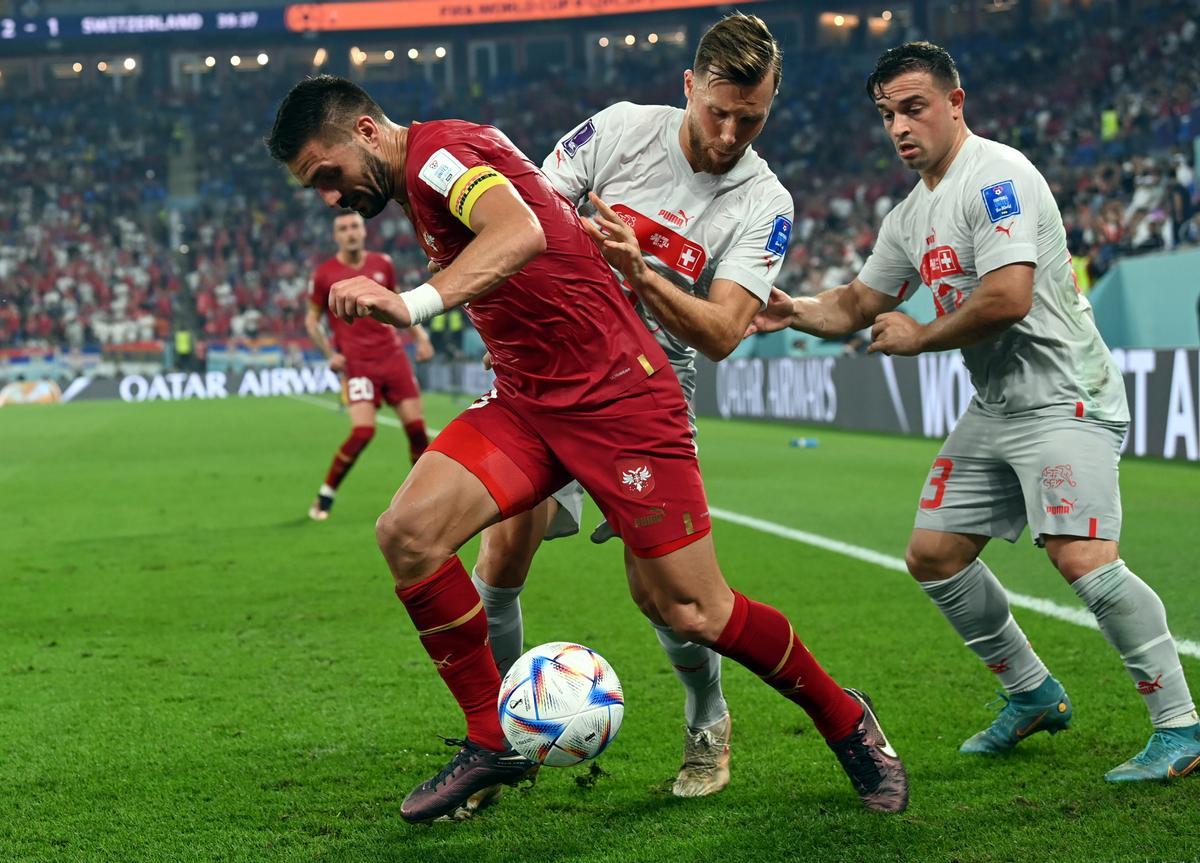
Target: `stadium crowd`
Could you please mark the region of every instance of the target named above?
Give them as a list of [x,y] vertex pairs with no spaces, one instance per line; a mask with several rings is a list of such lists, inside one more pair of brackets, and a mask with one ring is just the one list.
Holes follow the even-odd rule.
[[[331,253],[328,215],[269,161],[261,142],[280,96],[298,76],[295,70],[265,69],[253,74],[215,76],[197,92],[102,86],[70,96],[4,93],[0,118],[9,133],[0,144],[0,237],[0,347],[77,347],[167,338],[175,326],[192,326],[202,338],[303,337],[304,294],[314,262]],[[1200,243],[1200,199],[1193,169],[1200,130],[1200,0],[1168,4],[1139,21],[1115,24],[1091,14],[1056,20],[1053,46],[1039,35],[981,35],[950,41],[968,92],[967,119],[974,132],[1020,147],[1047,176],[1062,211],[1083,284],[1098,278],[1121,256]],[[792,294],[811,293],[852,279],[867,257],[881,218],[915,182],[895,157],[861,85],[880,46],[854,51],[787,53],[783,86],[758,147],[794,197],[797,223],[780,286]],[[410,82],[369,82],[367,87],[398,121],[455,116],[497,125],[537,162],[573,124],[614,100],[681,104],[681,72],[690,62],[685,47],[627,51],[604,77],[593,79],[576,69],[540,70],[526,77],[472,84],[450,97]],[[394,207],[371,223],[369,246],[392,253],[401,285],[422,282],[426,265],[404,216]]]

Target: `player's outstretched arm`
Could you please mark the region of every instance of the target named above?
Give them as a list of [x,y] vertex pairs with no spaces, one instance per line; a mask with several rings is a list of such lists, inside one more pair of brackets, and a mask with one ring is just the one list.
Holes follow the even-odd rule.
[[788,327],[823,338],[834,338],[844,336],[867,327],[880,315],[896,308],[901,299],[872,289],[856,277],[851,283],[824,291],[814,297],[801,297],[793,298],[776,288],[772,290],[767,307],[756,316],[751,327],[751,332],[774,332]]
[[661,325],[669,332],[714,361],[724,359],[738,346],[760,305],[759,299],[738,283],[728,279],[716,279],[712,282],[707,300],[687,293],[648,266],[632,229],[593,191],[588,196],[598,212],[593,220],[583,220],[584,226],[609,263],[618,270]]
[[1032,263],[1016,263],[1001,267],[984,275],[978,288],[955,310],[923,326],[898,312],[880,315],[874,323],[869,351],[900,355],[912,355],[928,351],[940,351],[965,347],[993,338],[1024,318],[1032,307],[1034,267]]

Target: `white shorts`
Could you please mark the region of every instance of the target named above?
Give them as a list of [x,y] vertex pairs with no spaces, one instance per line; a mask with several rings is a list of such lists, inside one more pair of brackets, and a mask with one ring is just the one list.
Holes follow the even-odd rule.
[[1015,543],[1027,523],[1035,544],[1042,546],[1046,536],[1076,536],[1118,540],[1123,519],[1118,482],[1119,451],[1127,426],[1123,423],[1106,423],[1068,416],[994,417],[970,407],[947,438],[928,475],[918,506],[915,526],[922,529],[998,537]]

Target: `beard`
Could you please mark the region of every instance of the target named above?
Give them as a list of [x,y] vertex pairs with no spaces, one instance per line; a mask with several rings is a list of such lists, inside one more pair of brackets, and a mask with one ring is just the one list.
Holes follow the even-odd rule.
[[364,188],[357,189],[341,203],[359,213],[365,219],[373,218],[385,209],[392,196],[392,183],[387,163],[373,153],[363,152],[361,161],[362,173],[366,184]]
[[710,157],[708,148],[704,144],[700,127],[698,121],[689,115],[687,122],[687,131],[689,147],[696,162],[695,168],[699,171],[716,175],[726,174],[736,166],[741,157],[742,153],[738,153],[737,156],[725,162],[716,162]]

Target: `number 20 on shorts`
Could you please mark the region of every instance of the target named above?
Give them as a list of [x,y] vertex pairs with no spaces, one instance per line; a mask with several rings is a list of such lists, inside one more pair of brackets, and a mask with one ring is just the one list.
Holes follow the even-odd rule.
[[942,504],[946,488],[946,484],[951,475],[953,468],[953,463],[950,458],[940,457],[934,461],[929,480],[929,485],[933,487],[934,492],[932,498],[922,498],[919,503],[921,509],[937,509]]

